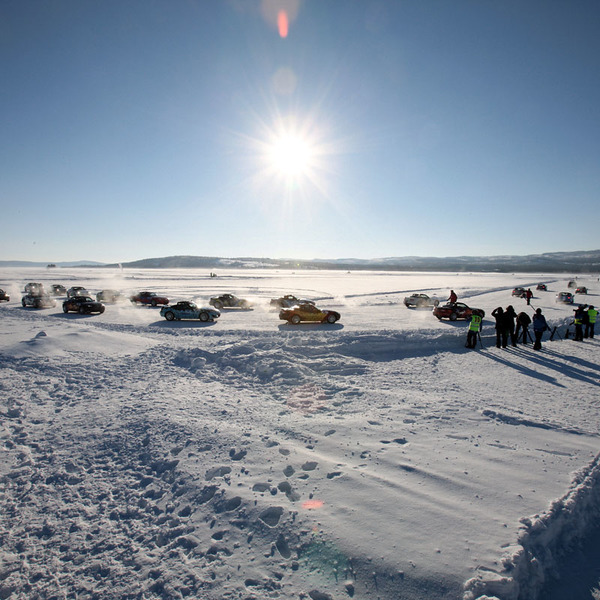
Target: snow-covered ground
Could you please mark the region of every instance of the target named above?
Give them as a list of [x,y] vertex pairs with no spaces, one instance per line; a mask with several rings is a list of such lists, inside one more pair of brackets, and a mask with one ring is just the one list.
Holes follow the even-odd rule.
[[[554,303],[555,292],[567,290],[568,275],[222,270],[215,278],[196,270],[2,269],[0,286],[11,294],[11,302],[0,305],[0,443],[0,598],[197,599],[466,599],[496,597],[505,600],[589,598],[599,572],[570,566],[579,539],[589,542],[600,508],[600,414],[598,340],[548,340],[540,353],[526,347],[495,349],[492,310],[498,306],[526,309],[525,301],[510,296],[515,285],[534,289],[533,302],[563,336],[574,307]],[[62,297],[54,309],[22,309],[20,292],[28,281],[86,286],[92,293],[111,287],[127,293],[149,290],[206,305],[211,296],[229,291],[254,302],[253,310],[224,310],[216,323],[166,322],[157,309],[122,303],[108,306],[102,315],[62,314]],[[412,292],[424,292],[445,300],[452,288],[468,305],[484,309],[483,349],[465,350],[466,322],[439,321],[426,309],[407,309],[401,301]],[[287,325],[269,305],[269,299],[291,292],[343,314],[335,325]],[[575,301],[600,304],[598,276],[578,278],[591,292]],[[547,282],[549,292],[534,291],[538,282]]]

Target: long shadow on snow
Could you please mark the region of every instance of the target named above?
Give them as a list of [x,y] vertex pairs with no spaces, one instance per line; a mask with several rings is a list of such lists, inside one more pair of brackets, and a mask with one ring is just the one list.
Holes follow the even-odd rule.
[[567,387],[558,382],[555,378],[547,375],[544,375],[533,369],[514,363],[512,360],[503,358],[503,357],[487,353],[482,353],[482,356],[484,356],[507,367],[510,367],[523,374],[559,387],[563,388]]
[[[504,365],[512,368],[536,379],[548,382],[555,386],[565,388],[566,386],[560,383],[553,377],[541,373],[534,368],[527,367],[514,363],[510,358],[511,354],[516,353],[520,356],[527,359],[531,362],[549,369],[554,370],[563,375],[596,386],[600,386],[600,382],[596,381],[590,377],[590,374],[578,368],[563,362],[569,357],[559,354],[555,354],[558,360],[547,357],[547,353],[541,354],[534,354],[533,349],[526,353],[519,349],[512,349],[506,354],[510,357],[506,359],[496,355],[485,353],[483,355]],[[573,356],[569,358],[576,360]]]

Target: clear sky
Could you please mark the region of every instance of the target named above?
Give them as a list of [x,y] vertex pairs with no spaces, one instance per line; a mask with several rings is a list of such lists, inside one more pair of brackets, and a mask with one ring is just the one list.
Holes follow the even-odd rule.
[[599,248],[600,136],[600,2],[594,0],[192,0],[3,0],[0,4],[0,259],[122,261],[181,254],[200,255],[313,258],[522,254]]

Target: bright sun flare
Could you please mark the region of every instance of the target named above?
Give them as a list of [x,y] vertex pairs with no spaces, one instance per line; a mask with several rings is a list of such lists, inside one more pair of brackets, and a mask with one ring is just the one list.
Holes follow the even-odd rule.
[[276,171],[285,176],[296,176],[306,174],[310,168],[314,157],[312,148],[308,142],[298,136],[289,134],[280,136],[272,145],[269,154],[269,158],[272,165]]

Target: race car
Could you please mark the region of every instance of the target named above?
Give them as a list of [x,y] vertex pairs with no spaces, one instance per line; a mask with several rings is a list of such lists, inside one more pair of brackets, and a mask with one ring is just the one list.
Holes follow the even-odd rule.
[[516,296],[520,298],[522,298],[526,297],[527,293],[527,291],[522,287],[517,287],[512,290],[512,296]]
[[435,307],[432,314],[439,319],[446,318],[452,321],[455,321],[459,319],[470,319],[473,314],[477,314],[483,318],[485,315],[485,311],[481,309],[472,308],[461,302],[457,302],[453,303],[448,303],[442,306]]
[[579,286],[575,291],[576,294],[587,294],[588,292],[587,287],[583,286]]
[[541,283],[536,286],[536,290],[545,291],[547,291],[547,285],[542,283]]
[[96,300],[99,302],[115,303],[120,300],[124,299],[122,293],[116,290],[106,289],[96,293]]
[[415,293],[407,297],[405,297],[403,302],[405,306],[409,308],[414,307],[418,308],[427,307],[434,307],[439,305],[439,299],[430,297],[426,294],[422,293]]
[[221,315],[220,311],[213,308],[199,308],[194,302],[186,301],[180,301],[173,305],[165,306],[161,308],[160,315],[169,321],[185,319],[190,319],[199,320],[203,322],[213,321]]
[[290,293],[279,298],[273,299],[270,300],[270,305],[275,307],[284,308],[288,308],[302,303],[315,304],[312,300],[300,299]]
[[570,292],[560,292],[556,294],[555,301],[558,303],[569,304],[573,304],[574,300],[574,295]]
[[209,300],[209,304],[219,310],[223,308],[239,308],[246,309],[250,307],[250,305],[248,301],[244,299],[241,299],[231,294],[226,293],[217,297],[214,297]]
[[99,313],[100,314],[105,311],[105,307],[102,303],[95,301],[90,297],[77,295],[78,296],[73,296],[64,301],[62,307],[64,313],[73,312],[77,312],[81,314]]
[[67,298],[70,298],[78,296],[90,296],[90,292],[85,288],[81,286],[73,286],[67,290]]
[[30,282],[24,286],[24,294],[40,295],[45,293],[44,286],[42,283],[34,282]]
[[310,303],[303,303],[289,308],[282,309],[279,314],[279,319],[285,320],[292,324],[298,324],[302,322],[316,322],[333,324],[341,318],[340,313],[330,310],[323,310]]
[[575,280],[570,280],[567,287],[570,288],[575,288],[577,285]]
[[24,295],[21,302],[23,307],[32,307],[37,309],[46,308],[50,308],[56,306],[56,301],[52,297],[47,294],[43,293],[39,294],[30,293]]
[[169,305],[169,300],[167,297],[159,296],[156,293],[148,291],[143,291],[129,297],[132,304],[138,304],[150,305],[154,307],[158,305]]
[[55,296],[59,296],[66,295],[67,291],[66,287],[60,284],[52,284],[50,293]]
[[0,301],[6,301],[6,302],[10,301],[10,297],[9,294],[2,289],[0,289]]

